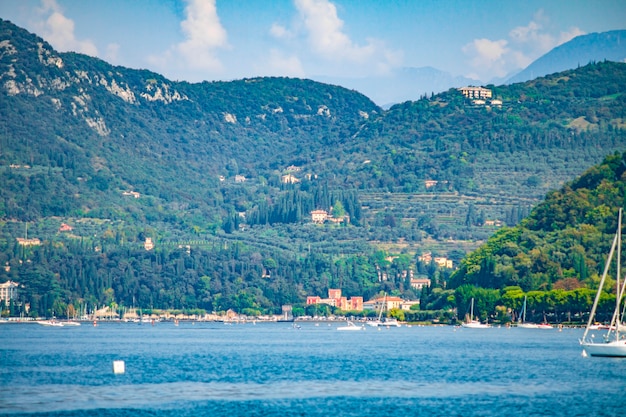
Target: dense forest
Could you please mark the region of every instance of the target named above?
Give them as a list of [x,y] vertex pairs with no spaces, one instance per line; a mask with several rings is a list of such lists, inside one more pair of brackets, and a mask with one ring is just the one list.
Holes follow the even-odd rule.
[[[383,292],[422,301],[422,311],[404,312],[405,318],[454,320],[451,309],[462,317],[471,295],[478,299],[477,310],[494,318],[514,317],[522,293],[528,295],[533,315],[549,310],[564,320],[565,309],[556,311],[544,295],[559,290],[584,292],[594,287],[616,208],[624,204],[604,192],[610,184],[612,196],[624,196],[614,165],[626,147],[626,63],[599,62],[522,83],[489,87],[494,101],[480,102],[467,99],[456,89],[382,109],[360,93],[336,86],[292,78],[261,78],[193,84],[173,82],[154,72],[113,66],[101,60],[74,53],[58,53],[41,38],[0,19],[0,264],[0,283],[10,279],[23,285],[21,304],[8,306],[2,314],[23,313],[27,302],[30,315],[64,315],[85,305],[213,311],[231,310],[249,314],[276,313],[287,303],[304,315],[306,295],[324,296],[329,288],[341,288],[345,295],[369,299]],[[457,271],[423,263],[418,256],[427,253],[452,260]],[[432,287],[420,293],[410,287],[410,275],[431,278]],[[312,223],[311,211],[324,210],[338,222]],[[37,238],[40,244],[20,245],[17,238]],[[555,207],[572,201],[582,206],[575,209]],[[569,316],[585,309],[570,303]],[[143,248],[147,238],[156,243],[153,250]]]

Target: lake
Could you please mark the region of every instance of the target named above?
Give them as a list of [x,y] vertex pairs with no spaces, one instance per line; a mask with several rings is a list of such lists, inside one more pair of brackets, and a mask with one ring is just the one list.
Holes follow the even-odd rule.
[[[552,330],[507,328],[469,329],[450,327],[408,327],[352,332],[336,331],[337,323],[301,323],[299,330],[288,323],[235,324],[182,322],[177,326],[168,322],[146,325],[101,322],[95,327],[86,323],[76,327],[47,327],[36,324],[0,324],[0,415],[102,416],[394,416],[623,416],[626,412],[626,359],[582,357],[578,340],[582,335],[583,329]],[[114,374],[112,363],[117,360],[125,361],[125,374]]]

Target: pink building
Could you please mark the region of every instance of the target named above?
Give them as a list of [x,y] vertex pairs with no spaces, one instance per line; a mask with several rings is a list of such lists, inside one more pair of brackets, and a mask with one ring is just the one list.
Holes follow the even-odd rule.
[[343,296],[341,289],[328,289],[328,298],[324,299],[318,296],[308,296],[306,302],[307,305],[322,304],[326,304],[340,309],[343,311],[363,311],[363,297],[360,296],[348,298]]

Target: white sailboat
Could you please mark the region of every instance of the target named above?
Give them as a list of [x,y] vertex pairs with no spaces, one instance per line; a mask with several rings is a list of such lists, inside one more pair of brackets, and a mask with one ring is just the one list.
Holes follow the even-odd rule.
[[537,323],[526,322],[526,314],[527,296],[525,296],[524,299],[522,311],[518,322],[517,327],[521,328],[534,329],[550,329],[554,328],[550,324],[544,323],[539,324]]
[[[620,207],[618,217],[618,226],[599,286],[590,314],[586,328],[580,343],[583,348],[583,356],[588,355],[598,357],[626,357],[626,330],[621,320],[621,300],[624,294],[626,287],[626,279],[620,287],[621,236],[622,210]],[[602,341],[595,342],[592,337],[588,339],[588,334],[593,324],[596,311],[603,287],[610,267],[611,261],[616,250],[617,250],[616,272],[616,304],[613,316],[607,332],[604,336]]]
[[380,306],[378,316],[376,320],[370,320],[366,322],[368,326],[375,327],[401,327],[401,325],[397,319],[393,318],[385,317],[383,320],[382,316],[384,311],[387,307],[386,293],[384,293],[383,301]]
[[378,327],[383,325],[382,322],[382,315],[386,305],[386,293],[384,293],[383,300],[383,301],[380,306],[378,316],[376,320],[373,320],[367,321],[367,325],[373,327]]
[[383,324],[382,323],[381,319],[384,308],[385,303],[386,305],[386,293],[385,293],[383,298],[383,302],[380,307],[378,316],[376,320],[371,320],[367,321],[367,325],[373,327],[377,327]]
[[474,319],[473,311],[474,305],[474,298],[472,298],[471,301],[470,312],[469,321],[465,322],[462,323],[461,326],[467,328],[490,328],[491,326],[492,325],[486,324],[484,324],[479,321]]

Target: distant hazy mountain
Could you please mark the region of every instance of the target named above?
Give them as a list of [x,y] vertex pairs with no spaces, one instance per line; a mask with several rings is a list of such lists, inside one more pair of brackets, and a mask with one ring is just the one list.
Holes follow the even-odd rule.
[[481,85],[480,81],[459,76],[455,77],[449,73],[432,67],[405,67],[385,76],[358,78],[313,77],[316,81],[340,85],[344,87],[356,90],[368,97],[381,107],[387,108],[394,104],[401,103],[409,100],[414,101],[425,95],[436,94],[454,87],[461,87],[467,85]]
[[[484,85],[484,82],[460,76],[454,76],[447,72],[431,67],[407,67],[395,71],[387,76],[357,78],[312,77],[318,81],[333,84],[356,90],[368,97],[381,107],[388,108],[392,105],[410,100],[418,100],[421,96],[435,94],[445,91],[451,88],[469,85]],[[617,62],[626,62],[626,30],[616,30],[607,32],[587,34],[579,36],[553,49],[535,61],[525,69],[516,74],[490,80],[490,84],[499,85],[527,81],[549,74],[583,66],[592,61],[600,61],[607,60]]]
[[579,36],[553,49],[535,61],[525,69],[509,79],[506,83],[524,82],[549,74],[583,66],[592,61],[601,61],[605,60],[617,62],[626,62],[626,30],[616,30],[602,33],[595,33]]

